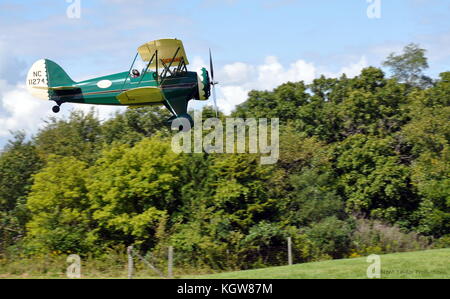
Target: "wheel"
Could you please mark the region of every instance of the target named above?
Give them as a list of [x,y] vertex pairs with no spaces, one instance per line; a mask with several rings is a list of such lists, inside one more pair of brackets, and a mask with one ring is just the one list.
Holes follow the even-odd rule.
[[52,109],[52,111],[55,113],[59,113],[60,111],[60,107],[56,105],[57,106],[53,106]]
[[172,130],[174,130],[177,128],[179,129],[177,130],[184,132],[188,132],[194,125],[192,118],[187,114],[183,114],[172,120],[171,125]]

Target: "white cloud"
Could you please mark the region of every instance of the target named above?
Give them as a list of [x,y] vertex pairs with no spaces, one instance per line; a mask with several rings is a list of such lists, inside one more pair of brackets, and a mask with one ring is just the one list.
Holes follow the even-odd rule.
[[224,75],[224,76],[223,80],[228,83],[232,83],[247,82],[251,77],[251,76],[254,72],[254,67],[250,65],[240,62],[236,62],[236,63],[225,65],[223,69]]
[[322,74],[328,77],[332,77],[335,78],[339,77],[343,74],[345,74],[348,78],[352,78],[359,75],[361,72],[361,70],[369,66],[366,56],[362,56],[358,62],[352,63],[351,63],[347,66],[342,67],[338,72],[333,72],[323,71]]
[[193,59],[189,59],[190,61],[189,69],[193,71],[198,71],[202,68],[204,67],[207,68],[207,65],[203,58],[195,55]]
[[235,108],[235,106],[245,101],[247,98],[248,92],[251,90],[243,86],[229,85],[231,86],[226,86],[220,87],[220,91],[223,96],[218,98],[218,102],[217,104],[220,110],[228,114]]
[[54,114],[50,109],[54,105],[54,101],[44,101],[33,97],[27,90],[25,85],[20,84],[16,85],[10,85],[4,80],[0,80],[0,147],[10,136],[11,131],[24,130],[28,137],[37,133],[45,124],[45,120],[50,117],[67,118],[68,114],[73,110],[81,110],[85,112],[89,111],[94,107],[97,117],[102,121],[109,119],[117,111],[123,111],[127,107],[107,106],[81,105],[71,104],[68,103],[63,105],[59,114]]
[[4,138],[10,136],[10,131],[23,130],[28,133],[35,133],[42,124],[43,123],[42,119],[46,117],[50,114],[52,103],[36,99],[30,95],[24,85],[10,85],[3,80],[0,80],[0,91],[0,102],[0,108],[2,112],[2,116],[0,116],[0,138]]
[[225,65],[219,72],[218,79],[220,82],[218,89],[218,103],[219,109],[228,114],[234,109],[236,105],[240,104],[246,100],[249,91],[254,90],[270,90],[286,82],[294,82],[303,81],[310,84],[314,79],[323,74],[329,77],[339,77],[344,73],[349,77],[353,77],[359,75],[362,69],[368,66],[368,61],[364,55],[357,61],[341,68],[339,72],[335,73],[325,70],[324,71],[313,63],[302,60],[298,60],[286,67],[281,64],[276,56],[268,56],[261,65],[252,65],[240,62]]

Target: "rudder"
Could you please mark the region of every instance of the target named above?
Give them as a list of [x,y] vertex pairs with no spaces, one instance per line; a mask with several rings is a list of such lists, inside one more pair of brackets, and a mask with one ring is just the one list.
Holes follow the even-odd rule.
[[50,100],[50,94],[49,90],[56,87],[70,87],[75,83],[59,65],[52,61],[47,59],[41,59],[34,63],[28,73],[26,83],[27,87],[31,94],[38,98],[45,100]]

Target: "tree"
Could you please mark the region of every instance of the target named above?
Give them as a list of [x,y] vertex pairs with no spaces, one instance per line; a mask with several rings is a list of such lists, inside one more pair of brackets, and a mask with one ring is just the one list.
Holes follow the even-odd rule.
[[174,227],[174,232],[170,239],[179,253],[180,258],[199,266],[206,266],[216,269],[224,269],[229,266],[242,266],[246,263],[241,259],[251,251],[242,243],[245,236],[253,226],[263,220],[267,221],[276,217],[275,201],[268,197],[268,180],[273,167],[259,165],[259,155],[244,154],[228,155],[198,155],[188,158],[181,172],[185,178],[182,196],[181,217],[174,217],[178,222]]
[[96,245],[96,227],[92,220],[89,209],[90,205],[87,195],[86,180],[88,175],[86,163],[78,160],[73,157],[59,157],[52,154],[49,158],[47,166],[35,176],[35,181],[27,201],[27,207],[31,213],[31,219],[27,224],[27,235],[26,240],[27,248],[32,252],[38,252],[47,253],[53,251],[60,251],[64,253],[74,252],[79,253],[95,252],[99,249]]
[[347,213],[359,213],[363,215],[382,219],[391,223],[400,222],[405,226],[411,225],[411,212],[417,208],[418,200],[411,187],[410,168],[402,163],[395,150],[394,141],[391,137],[381,139],[376,137],[358,134],[350,137],[335,146],[333,151],[335,172],[338,177],[338,190],[346,200]]
[[421,48],[417,44],[411,43],[404,47],[403,54],[396,55],[395,53],[391,53],[385,61],[383,62],[383,66],[390,68],[395,78],[396,78],[401,82],[406,83],[409,85],[419,87],[425,87],[430,85],[431,79],[423,74],[423,71],[429,67],[427,59],[425,55],[426,50]]
[[415,220],[415,229],[420,233],[439,237],[450,233],[450,146],[450,126],[448,125],[450,117],[449,96],[448,92],[450,83],[445,79],[450,73],[443,73],[440,80],[433,88],[411,94],[412,99],[410,115],[411,121],[403,127],[398,136],[403,142],[409,156],[413,187],[417,190],[420,200],[419,208],[413,212]]
[[15,132],[13,137],[6,146],[4,151],[0,156],[0,251],[4,251],[8,246],[14,244],[25,235],[25,225],[28,220],[29,214],[25,206],[26,199],[33,183],[33,175],[41,169],[43,162],[37,153],[35,148],[31,143],[25,141],[25,134],[22,132]]
[[249,118],[269,118],[273,117],[280,118],[281,123],[290,119],[294,119],[298,108],[306,103],[309,96],[306,92],[306,87],[303,81],[295,83],[289,82],[281,85],[272,91],[258,91],[254,90],[249,92],[247,101],[237,106],[235,111],[232,115],[234,117]]
[[428,152],[421,155],[412,165],[412,178],[413,184],[417,189],[421,199],[420,205],[418,209],[412,213],[416,219],[417,223],[416,230],[422,234],[431,235],[438,237],[444,236],[450,234],[450,147],[446,146],[440,155],[438,155]]
[[141,244],[147,249],[155,246],[153,237],[160,221],[167,215],[171,216],[178,208],[179,200],[179,191],[183,183],[180,179],[180,169],[183,164],[183,159],[172,151],[169,142],[158,137],[144,139],[131,148],[128,144],[116,145],[109,149],[104,151],[92,169],[88,187],[93,217],[99,224],[100,234],[105,237],[107,242],[116,243]]
[[103,141],[108,144],[115,142],[134,145],[145,137],[151,137],[158,133],[167,134],[169,131],[169,127],[166,123],[166,120],[171,116],[167,109],[155,106],[147,107],[133,109],[128,109],[122,113],[116,113],[115,117],[108,120],[103,123],[101,128]]
[[91,164],[95,161],[102,146],[100,122],[95,115],[95,111],[91,110],[88,114],[81,111],[72,111],[68,120],[59,120],[53,117],[49,119],[46,126],[40,130],[34,140],[38,151],[44,155],[48,155],[53,154],[66,157],[71,156]]
[[43,162],[40,158],[31,142],[25,142],[25,134],[22,132],[15,132],[13,139],[9,141],[0,157],[0,210],[5,211],[10,211],[14,209],[18,203],[23,201],[26,197],[32,184],[32,175],[38,171],[43,166]]
[[335,184],[332,180],[329,173],[321,173],[316,169],[306,169],[299,174],[291,176],[291,183],[293,190],[286,198],[279,201],[279,206],[283,221],[287,225],[291,225],[300,228],[322,220],[331,216],[335,216],[342,219],[345,218],[344,207],[342,199],[335,191]]
[[353,229],[349,222],[340,220],[335,216],[331,216],[311,225],[304,230],[308,238],[319,250],[321,254],[334,258],[343,258],[348,253],[351,240],[351,236]]
[[216,211],[220,211],[222,215],[231,225],[235,229],[247,232],[250,226],[262,220],[267,220],[271,217],[274,207],[274,201],[267,197],[268,190],[266,182],[269,179],[273,166],[260,166],[258,155],[246,154],[236,154],[234,155],[218,155],[210,169],[212,178],[210,188],[214,189],[214,195],[210,198],[210,203]]

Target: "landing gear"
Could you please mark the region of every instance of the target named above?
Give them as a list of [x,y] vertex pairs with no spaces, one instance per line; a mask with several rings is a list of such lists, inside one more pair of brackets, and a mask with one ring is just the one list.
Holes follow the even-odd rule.
[[174,130],[178,129],[178,131],[187,132],[194,126],[194,122],[189,114],[182,114],[175,117],[173,117],[167,121],[170,123],[172,130]]
[[63,103],[64,102],[56,101],[55,100],[56,104],[56,105],[52,107],[52,111],[55,113],[59,113],[60,111],[60,107]]
[[60,106],[58,105],[56,105],[52,107],[52,111],[55,113],[59,113],[60,111]]

